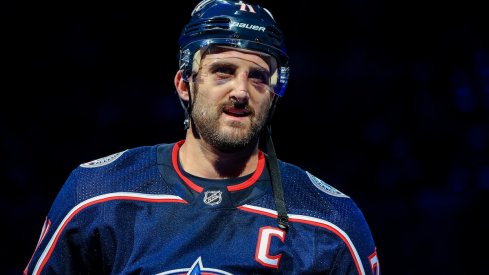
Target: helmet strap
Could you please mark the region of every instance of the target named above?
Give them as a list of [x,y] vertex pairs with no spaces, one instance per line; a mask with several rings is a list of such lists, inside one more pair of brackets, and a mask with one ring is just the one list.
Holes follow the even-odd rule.
[[192,100],[191,96],[190,87],[188,80],[184,81],[188,91],[189,100],[186,106],[184,102],[179,96],[181,106],[182,106],[185,112],[184,126],[184,130],[188,130],[190,126],[190,122],[192,106]]
[[274,147],[272,138],[271,123],[271,119],[273,115],[278,97],[277,95],[273,100],[271,108],[270,108],[268,120],[266,124],[265,135],[266,143],[266,147],[268,158],[269,169],[271,180],[272,188],[274,199],[275,204],[278,215],[278,225],[280,229],[287,230],[289,226],[288,221],[288,216],[285,204],[283,189],[281,181],[280,171],[276,154]]

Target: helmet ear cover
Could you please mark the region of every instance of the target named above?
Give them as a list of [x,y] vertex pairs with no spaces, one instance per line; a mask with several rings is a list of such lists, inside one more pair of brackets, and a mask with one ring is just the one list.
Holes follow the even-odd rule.
[[252,5],[230,0],[204,0],[198,4],[192,13],[191,21],[182,30],[179,40],[180,49],[179,66],[184,78],[187,82],[192,73],[195,61],[199,63],[205,51],[212,45],[233,48],[237,50],[257,52],[273,57],[276,64],[271,81],[275,83],[273,91],[281,97],[285,90],[289,75],[288,58],[283,41],[283,35],[269,11],[257,5]]

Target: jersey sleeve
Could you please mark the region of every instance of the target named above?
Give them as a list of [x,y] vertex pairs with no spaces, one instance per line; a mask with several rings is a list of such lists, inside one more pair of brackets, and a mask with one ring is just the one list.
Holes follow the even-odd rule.
[[42,228],[40,237],[34,252],[23,274],[96,274],[103,273],[103,258],[111,251],[103,250],[107,254],[102,255],[101,246],[102,241],[111,246],[110,232],[100,232],[99,222],[103,222],[104,206],[100,203],[109,189],[116,183],[117,171],[121,165],[116,161],[125,151],[79,165],[70,173],[56,197],[49,211]]
[[108,226],[119,223],[113,221],[117,219],[123,219],[125,213],[123,208],[117,213],[107,211],[107,203],[117,201],[116,198],[123,198],[128,190],[138,190],[140,181],[134,180],[131,176],[135,171],[146,176],[137,177],[137,179],[142,178],[142,185],[146,183],[148,167],[153,167],[149,164],[155,163],[156,146],[149,146],[119,152],[105,157],[81,164],[70,173],[53,202],[45,220],[36,248],[23,274],[102,274],[107,272],[114,263],[116,247],[115,234],[116,226]]
[[81,242],[77,241],[85,229],[85,225],[80,223],[72,219],[76,215],[77,203],[77,180],[79,176],[78,169],[74,169],[57,195],[46,218],[36,247],[33,255],[24,271],[24,274],[44,274],[48,273],[65,274],[78,272],[85,261],[83,258],[83,253],[78,252],[83,245]]
[[346,225],[343,226],[345,232],[343,241],[344,247],[338,255],[335,264],[332,274],[357,274],[380,275],[380,269],[376,246],[367,222],[361,211],[352,200],[353,210],[352,216],[347,216],[345,221]]
[[336,236],[341,239],[342,246],[337,255],[335,260],[334,267],[331,274],[355,274],[380,275],[380,267],[375,242],[367,220],[359,207],[352,198],[345,194],[306,171],[306,173],[315,190],[319,190],[318,197],[314,198],[318,205],[318,209],[323,206],[324,219],[330,222],[330,230],[335,232]]

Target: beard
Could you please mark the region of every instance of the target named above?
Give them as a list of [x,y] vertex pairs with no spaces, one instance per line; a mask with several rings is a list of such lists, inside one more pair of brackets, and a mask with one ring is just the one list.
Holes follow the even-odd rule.
[[[260,135],[268,116],[268,108],[269,104],[264,104],[262,108],[257,112],[250,107],[247,103],[239,103],[232,100],[216,105],[210,102],[196,90],[191,116],[193,131],[207,143],[221,151],[226,152],[235,152],[246,148],[251,145],[256,145],[259,140]],[[238,121],[228,122],[224,128],[219,119],[228,107],[240,108],[250,113],[249,118],[249,123]]]

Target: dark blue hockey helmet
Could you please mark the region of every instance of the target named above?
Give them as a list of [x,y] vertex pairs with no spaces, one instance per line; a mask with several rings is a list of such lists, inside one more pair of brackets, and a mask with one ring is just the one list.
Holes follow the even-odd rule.
[[179,65],[185,79],[191,76],[193,64],[198,57],[200,63],[200,51],[211,46],[222,46],[258,52],[269,55],[275,59],[276,67],[272,73],[271,83],[275,94],[283,96],[289,75],[288,58],[286,51],[282,32],[278,27],[271,13],[266,9],[258,5],[247,4],[242,1],[224,0],[203,0],[192,10],[190,22],[183,29],[179,37],[180,55]]

